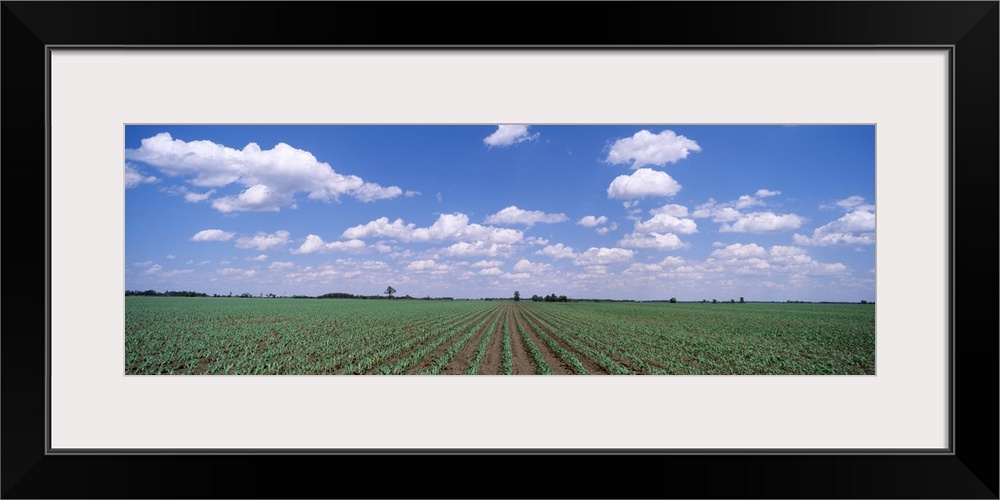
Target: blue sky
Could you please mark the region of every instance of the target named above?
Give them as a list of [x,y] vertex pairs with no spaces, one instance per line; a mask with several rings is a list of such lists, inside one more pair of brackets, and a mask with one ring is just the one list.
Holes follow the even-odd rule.
[[702,126],[646,125],[539,125],[125,126],[125,289],[186,290],[223,294],[317,295],[332,292],[379,295],[391,284],[399,295],[469,298],[558,294],[576,298],[722,300],[872,301],[875,296],[875,126]]

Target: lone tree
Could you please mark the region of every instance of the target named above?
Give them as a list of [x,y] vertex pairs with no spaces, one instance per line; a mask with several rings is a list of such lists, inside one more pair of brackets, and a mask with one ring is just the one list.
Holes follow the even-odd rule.
[[396,291],[392,286],[388,286],[384,293],[387,294],[388,298],[391,299],[393,294],[397,292]]
[[519,301],[520,299],[520,295],[519,291],[515,291],[514,293],[513,300],[515,301]]

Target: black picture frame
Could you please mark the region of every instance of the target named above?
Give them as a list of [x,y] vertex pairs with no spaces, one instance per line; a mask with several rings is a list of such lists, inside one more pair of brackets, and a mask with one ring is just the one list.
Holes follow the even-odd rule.
[[[2,494],[4,498],[191,498],[416,497],[719,498],[998,498],[997,320],[993,308],[976,305],[974,298],[994,299],[997,292],[992,252],[998,240],[993,224],[997,206],[1000,4],[996,2],[677,2],[555,3],[546,12],[572,11],[572,15],[545,15],[537,3],[109,2],[3,2],[0,14],[4,147],[0,152],[7,188],[3,191],[8,238],[2,249],[9,265],[38,274],[18,281],[6,296],[6,330],[0,338],[2,405]],[[479,46],[700,47],[950,47],[953,87],[951,188],[952,446],[949,454],[636,454],[447,453],[327,455],[269,454],[49,454],[46,447],[49,244],[47,210],[47,47],[167,46],[264,47],[297,46]],[[385,479],[375,484],[362,480],[372,469]]]

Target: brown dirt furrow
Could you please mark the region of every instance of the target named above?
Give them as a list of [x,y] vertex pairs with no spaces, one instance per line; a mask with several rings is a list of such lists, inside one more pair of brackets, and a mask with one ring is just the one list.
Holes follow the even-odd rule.
[[468,331],[468,329],[492,313],[494,309],[491,309],[477,314],[470,320],[463,323],[459,329],[453,334],[451,338],[440,345],[429,354],[422,358],[419,363],[406,373],[408,374],[416,374],[432,365],[437,358],[438,358],[450,347],[452,343]]
[[551,374],[558,375],[563,375],[574,374],[572,368],[566,363],[549,347],[547,343],[538,336],[532,328],[532,325],[526,321],[522,313],[522,308],[518,303],[513,307],[516,320],[520,320],[521,324],[550,369]]
[[500,309],[501,317],[496,326],[496,328],[487,346],[483,361],[478,374],[489,375],[502,375],[502,359],[501,355],[502,347],[502,325],[506,319],[504,316],[507,310],[506,306]]
[[[641,369],[623,357],[611,351],[607,348],[597,344],[593,341],[580,337],[580,336],[564,332],[564,335],[580,342],[596,350],[603,352],[614,361],[632,371],[635,373],[642,373]],[[651,360],[646,359],[646,362],[654,366],[665,368]],[[583,359],[581,356],[581,360],[583,363]]]
[[[366,373],[370,374],[378,374],[381,367],[382,366],[395,363],[409,356],[423,345],[437,337],[431,337],[433,338],[416,343],[416,345],[412,346],[393,358],[382,363],[381,366],[374,368]],[[440,329],[446,329],[458,322],[455,320],[446,320],[441,325]],[[412,332],[412,329],[408,331]]]
[[440,374],[459,375],[464,375],[474,358],[475,353],[482,338],[489,331],[490,327],[496,318],[500,316],[503,308],[498,307],[491,310],[491,315],[480,329],[466,344],[449,364],[445,368],[441,370]]
[[536,375],[536,365],[525,347],[516,323],[512,304],[507,311],[507,323],[510,335],[510,341],[512,352],[513,375]]
[[535,320],[535,326],[547,334],[568,351],[577,356],[577,357],[590,374],[601,375],[609,374],[603,368],[587,356],[573,348],[571,345],[561,340],[559,335],[554,334],[552,330],[541,325],[537,320],[537,316],[530,312],[522,311],[524,315]]

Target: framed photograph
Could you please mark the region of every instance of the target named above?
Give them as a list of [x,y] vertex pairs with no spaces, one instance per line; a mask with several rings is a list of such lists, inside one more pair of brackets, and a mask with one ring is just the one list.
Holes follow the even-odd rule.
[[[965,303],[977,278],[959,279],[958,243],[995,246],[995,235],[965,229],[994,209],[997,161],[997,2],[709,4],[673,3],[577,7],[587,23],[626,16],[641,33],[655,29],[651,19],[720,19],[710,26],[687,25],[649,40],[616,28],[615,45],[583,35],[569,44],[515,44],[485,27],[406,23],[416,15],[479,16],[474,4],[114,4],[5,2],[3,6],[7,185],[44,185],[44,217],[24,229],[43,233],[44,290],[9,299],[10,310],[44,312],[44,329],[4,335],[4,496],[299,497],[315,482],[287,483],[306,461],[354,475],[370,467],[392,468],[393,484],[346,486],[333,496],[480,496],[469,490],[451,495],[416,486],[445,466],[463,478],[500,463],[536,475],[556,456],[594,480],[575,485],[555,480],[530,493],[514,483],[495,486],[484,496],[887,497],[998,498],[997,450],[996,415],[996,349],[995,322]],[[286,478],[238,483],[252,462]],[[337,325],[339,338],[315,339],[318,324]],[[620,476],[648,471],[624,487]],[[493,19],[524,21],[507,11]],[[526,25],[541,30],[543,15]]]

